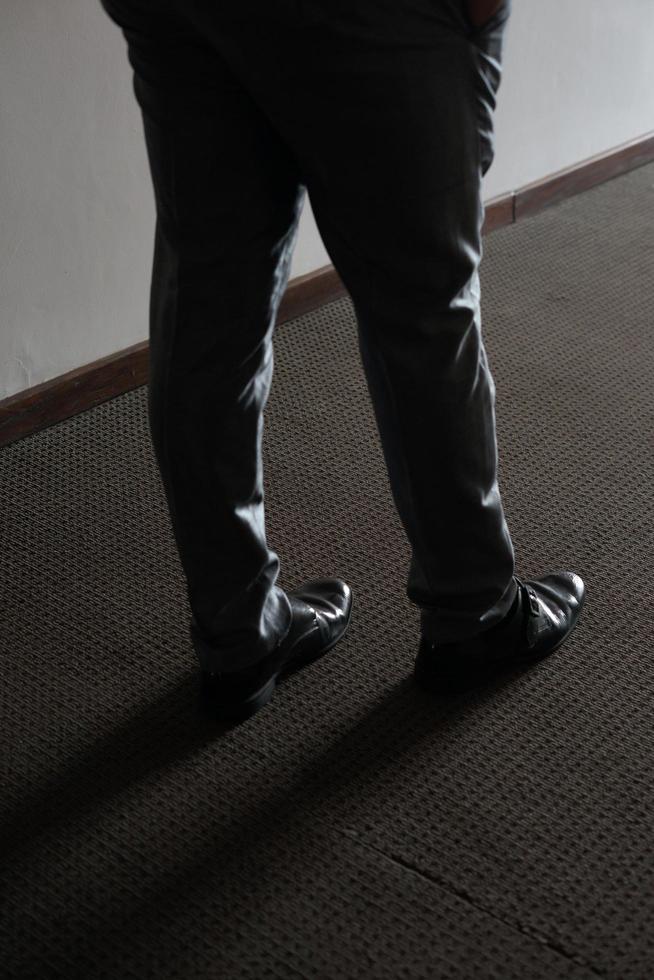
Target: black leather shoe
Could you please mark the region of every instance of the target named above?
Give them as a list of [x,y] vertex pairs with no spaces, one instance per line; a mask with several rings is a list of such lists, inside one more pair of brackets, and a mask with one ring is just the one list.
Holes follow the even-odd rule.
[[475,687],[506,669],[537,661],[551,654],[564,642],[575,626],[585,599],[585,585],[580,576],[573,572],[559,571],[534,580],[523,581],[515,575],[518,592],[513,608],[499,624],[466,641],[440,644],[422,635],[414,669],[414,679],[422,689],[443,694],[457,693]]
[[254,714],[271,699],[277,683],[283,678],[317,660],[330,650],[341,639],[349,624],[352,606],[352,593],[348,585],[340,579],[314,579],[287,593],[292,609],[292,622],[289,632],[277,647],[257,664],[235,671],[215,673],[200,671],[201,697],[204,708],[215,717],[232,720],[242,720]]

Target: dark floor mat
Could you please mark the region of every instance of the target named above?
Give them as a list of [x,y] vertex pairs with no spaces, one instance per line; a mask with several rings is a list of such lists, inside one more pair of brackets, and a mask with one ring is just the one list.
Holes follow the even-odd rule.
[[654,167],[648,165],[487,237],[483,267],[484,337],[496,385],[500,486],[521,577],[570,567],[587,581],[588,603],[574,636],[552,659],[445,705],[414,688],[410,676],[418,640],[418,612],[405,597],[409,552],[392,500],[359,356],[352,305],[346,297],[280,327],[275,340],[275,378],[266,416],[265,467],[268,539],[282,560],[280,584],[288,589],[315,575],[340,575],[352,585],[355,602],[350,632],[326,659],[286,681],[266,708],[239,728],[220,731],[198,717],[186,595],[147,427],[144,387],[0,450],[0,599],[3,859],[0,961],[9,977],[350,977],[647,978],[654,972],[652,807],[653,435]]

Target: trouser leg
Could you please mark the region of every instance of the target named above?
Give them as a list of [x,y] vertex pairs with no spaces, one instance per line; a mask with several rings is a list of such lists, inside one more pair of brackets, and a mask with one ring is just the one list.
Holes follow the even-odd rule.
[[478,268],[481,258],[481,178],[492,157],[492,110],[498,81],[502,14],[487,30],[471,34],[456,1],[302,0],[296,20],[286,24],[302,41],[270,58],[264,28],[234,28],[239,41],[225,41],[232,61],[302,162],[312,206],[325,245],[352,298],[357,318],[360,350],[377,422],[394,500],[412,548],[406,594],[420,609],[424,632],[441,641],[463,639],[500,621],[515,599],[514,553],[499,491],[495,412],[495,387],[482,338]]
[[188,588],[197,653],[204,668],[214,670],[251,664],[269,652],[291,627],[291,606],[278,584],[279,558],[266,542],[261,445],[264,413],[273,374],[273,329],[278,306],[286,284],[304,191],[294,158],[220,56],[193,27],[161,3],[155,15],[129,0],[106,0],[105,9],[122,28],[127,41],[135,94],[141,109],[157,212],[150,304],[150,370],[148,404],[152,439]]
[[[412,548],[406,594],[421,610],[422,629],[438,640],[459,639],[495,624],[509,608],[515,595],[513,549],[499,494],[494,410],[495,390],[481,334],[478,268],[481,257],[481,176],[492,158],[492,110],[499,77],[500,21],[471,38],[457,0],[283,0],[262,7],[247,0],[230,7],[177,3],[221,55],[299,162],[323,240],[352,297],[357,317],[360,349],[379,430],[393,496]],[[162,305],[175,288],[158,292]]]
[[[492,161],[492,106],[499,81],[500,27],[476,33],[474,39],[456,29],[434,33],[434,46],[424,51],[409,48],[396,62],[393,48],[369,62],[380,74],[376,100],[368,91],[366,122],[358,126],[353,150],[362,165],[371,160],[371,144],[379,143],[363,195],[335,188],[327,175],[308,185],[319,228],[351,293],[357,316],[359,345],[395,501],[412,548],[406,586],[408,598],[420,608],[422,632],[441,642],[462,640],[499,622],[512,606],[516,593],[514,551],[499,491],[494,384],[482,336],[478,269],[482,253],[481,178]],[[401,68],[392,84],[393,66]]]

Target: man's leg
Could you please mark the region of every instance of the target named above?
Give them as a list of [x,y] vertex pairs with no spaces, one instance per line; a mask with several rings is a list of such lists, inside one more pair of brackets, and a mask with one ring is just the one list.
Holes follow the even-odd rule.
[[325,245],[352,298],[358,321],[359,342],[395,502],[413,551],[406,593],[420,607],[423,632],[442,642],[465,639],[498,624],[517,600],[513,549],[498,488],[494,406],[495,388],[482,341],[478,269],[481,256],[481,178],[492,157],[490,115],[499,78],[499,41],[505,10],[474,38],[457,0],[304,0],[281,26],[273,20],[258,27],[237,25],[221,39],[230,60],[302,162],[311,202]]
[[377,419],[394,498],[412,547],[406,594],[421,610],[422,633],[441,643],[465,639],[500,622],[514,604],[516,593],[514,552],[500,497],[495,419],[495,387],[482,338],[478,268],[481,257],[481,177],[490,164],[490,133],[480,100],[486,66],[483,54],[456,28],[435,36],[433,48],[407,50],[394,85],[385,73],[393,63],[392,57],[380,57],[378,101],[368,106],[364,128],[377,151],[364,194],[355,211],[346,191],[337,192],[340,208],[334,209],[335,193],[328,180],[308,184],[317,223],[351,292],[357,315],[359,345]]
[[272,336],[278,305],[286,284],[304,190],[294,158],[220,56],[167,1],[102,0],[106,12],[122,29],[127,41],[135,94],[141,109],[156,202],[157,216],[151,289],[149,414],[152,436],[197,629],[208,642],[196,648],[204,669],[214,671],[250,665],[272,650],[291,626],[291,607],[284,591],[276,585],[280,560],[266,543],[261,448],[263,416],[273,373]]

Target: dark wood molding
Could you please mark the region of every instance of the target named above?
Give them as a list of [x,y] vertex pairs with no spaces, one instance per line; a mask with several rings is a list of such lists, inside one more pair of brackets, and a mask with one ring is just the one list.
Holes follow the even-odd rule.
[[[143,341],[21,392],[0,401],[0,447],[64,420],[135,388],[147,383],[149,368],[149,342]],[[334,268],[331,264],[295,278],[289,283],[281,302],[277,320],[279,324],[298,317],[343,295],[346,291]]]
[[654,160],[654,133],[631,141],[612,150],[595,156],[523,187],[515,192],[515,220],[538,211],[633,169]]
[[277,320],[278,324],[294,319],[323,305],[341,297],[347,291],[333,265],[329,264],[298,277],[290,281],[281,302]]
[[91,408],[96,405],[145,383],[147,379],[149,343],[144,341],[69,372],[9,397],[0,402],[0,447]]
[[515,196],[514,192],[509,193],[485,202],[485,212],[483,228],[483,234],[487,234],[492,231],[514,222],[515,218],[514,208]]
[[[145,383],[148,379],[148,341],[144,341],[0,401],[0,447],[64,420]],[[484,235],[600,183],[654,160],[654,133],[642,137],[485,203]],[[281,303],[277,320],[279,324],[289,321],[344,295],[347,291],[333,266],[327,265],[294,279],[289,283]]]

